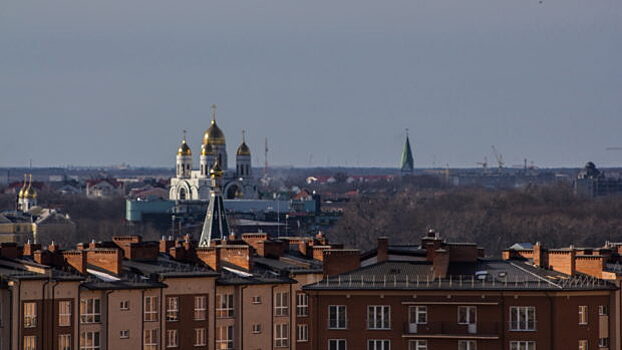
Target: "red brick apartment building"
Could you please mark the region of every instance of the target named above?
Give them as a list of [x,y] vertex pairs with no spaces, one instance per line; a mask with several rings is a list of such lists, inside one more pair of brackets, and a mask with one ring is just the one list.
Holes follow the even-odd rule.
[[139,236],[116,237],[110,242],[93,242],[79,245],[74,249],[62,249],[57,245],[26,244],[22,247],[12,243],[0,243],[0,350],[68,350],[135,349],[139,350],[226,349],[294,349],[308,341],[309,305],[307,295],[301,292],[302,285],[314,283],[323,277],[322,263],[324,252],[334,249],[321,234],[315,237],[292,237],[275,240],[262,233],[212,242],[212,247],[200,247],[188,237],[181,239],[163,239],[158,242],[143,242]]
[[612,319],[618,317],[617,309],[613,311],[615,286],[600,279],[577,273],[570,274],[540,267],[522,259],[492,260],[483,257],[483,251],[471,243],[446,243],[433,231],[421,239],[421,245],[405,246],[391,246],[385,238],[379,240],[377,249],[359,256],[356,251],[336,250],[327,253],[323,262],[327,278],[302,288],[309,294],[312,317],[308,349],[349,350],[356,349],[379,350],[401,349],[408,350],[567,350],[610,349],[615,334]]

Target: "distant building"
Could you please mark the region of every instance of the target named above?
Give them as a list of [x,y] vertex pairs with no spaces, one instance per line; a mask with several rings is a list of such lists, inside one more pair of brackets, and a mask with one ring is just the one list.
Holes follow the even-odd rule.
[[100,179],[90,180],[86,181],[86,194],[87,198],[96,199],[107,199],[124,196],[124,188],[123,183],[110,178]]
[[32,179],[30,176],[30,181],[25,181],[17,196],[17,210],[0,212],[0,242],[11,242],[22,244],[29,241],[36,242],[41,238],[52,237],[59,235],[70,235],[75,233],[75,223],[71,221],[68,215],[62,214],[53,209],[43,208],[37,205],[37,192],[32,185]]
[[588,162],[585,166],[579,173],[574,183],[574,190],[576,195],[592,198],[596,197],[620,194],[622,194],[622,179],[616,178],[610,178],[606,177],[604,172],[600,171],[593,162]]
[[207,201],[210,197],[210,181],[209,172],[217,160],[223,171],[223,196],[227,199],[254,199],[258,197],[256,185],[252,172],[251,155],[250,149],[246,143],[244,133],[241,143],[236,152],[236,171],[228,171],[228,160],[224,133],[217,125],[215,117],[215,106],[211,106],[213,110],[211,125],[204,133],[199,160],[199,170],[194,170],[193,165],[193,155],[190,147],[187,143],[185,135],[177,152],[176,161],[176,175],[171,180],[170,184],[169,199],[174,200],[198,200]]

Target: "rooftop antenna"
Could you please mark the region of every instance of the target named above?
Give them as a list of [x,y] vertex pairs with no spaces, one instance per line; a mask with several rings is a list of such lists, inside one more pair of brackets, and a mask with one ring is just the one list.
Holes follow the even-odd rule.
[[266,136],[265,140],[264,155],[264,176],[267,176],[268,174],[268,139]]

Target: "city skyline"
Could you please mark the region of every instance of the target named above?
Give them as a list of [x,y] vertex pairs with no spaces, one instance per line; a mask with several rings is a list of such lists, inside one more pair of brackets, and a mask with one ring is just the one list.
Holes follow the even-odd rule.
[[622,4],[613,0],[599,2],[550,0],[521,2],[399,1],[388,3],[363,2],[291,4],[284,2],[257,4],[224,4],[187,1],[173,5],[164,1],[76,3],[66,0],[43,4],[9,0],[2,5],[0,15],[0,47],[5,48],[0,60],[0,110],[3,126],[0,130],[0,167],[33,166],[130,164],[137,166],[171,167],[184,129],[194,154],[198,154],[202,134],[209,125],[211,104],[218,105],[218,121],[227,138],[228,152],[233,155],[241,140],[241,130],[246,129],[255,167],[263,163],[263,139],[268,137],[271,165],[398,167],[407,127],[410,131],[415,167],[474,167],[486,157],[494,164],[490,145],[495,145],[509,167],[522,164],[524,158],[540,167],[580,167],[590,159],[601,167],[622,165],[622,152],[605,151],[607,147],[622,146],[618,131],[621,127],[622,49],[615,39],[622,35]]

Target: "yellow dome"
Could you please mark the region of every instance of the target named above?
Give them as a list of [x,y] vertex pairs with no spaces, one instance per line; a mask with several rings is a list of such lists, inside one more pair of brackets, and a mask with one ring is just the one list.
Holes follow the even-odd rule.
[[182,156],[191,156],[192,154],[190,147],[187,144],[186,140],[184,139],[181,144],[178,150],[177,155]]
[[23,194],[23,198],[34,199],[38,196],[37,195],[36,190],[29,185],[27,189],[25,190]]
[[221,130],[217,125],[215,120],[212,120],[210,127],[205,131],[203,138],[203,145],[211,144],[212,145],[225,145],[225,139],[224,134]]
[[210,170],[210,176],[213,177],[219,178],[223,176],[223,172],[220,166],[218,161],[216,161],[213,166]]
[[201,146],[201,155],[204,156],[211,155],[215,155],[215,153],[211,144],[205,144]]
[[241,142],[243,143],[238,147],[237,151],[237,155],[240,156],[251,156],[250,149],[246,144],[245,142]]
[[24,182],[19,192],[18,193],[18,198],[23,198],[28,186],[27,183],[27,176],[28,175],[24,174]]

